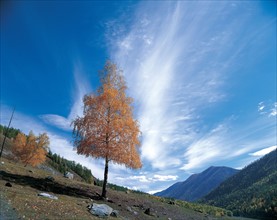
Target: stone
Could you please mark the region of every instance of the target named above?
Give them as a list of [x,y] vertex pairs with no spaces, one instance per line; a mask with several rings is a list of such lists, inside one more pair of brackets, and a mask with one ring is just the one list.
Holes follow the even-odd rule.
[[55,180],[54,177],[50,176],[48,176],[44,179],[52,182]]
[[168,204],[175,205],[175,202],[173,201],[169,201]]
[[12,184],[8,182],[5,184],[5,186],[10,187],[12,187]]
[[113,210],[111,207],[105,204],[99,204],[93,203],[91,207],[90,206],[90,210],[91,214],[92,214],[99,217],[105,217],[110,216]]
[[132,211],[131,207],[127,206],[126,209],[127,211],[132,212]]
[[70,172],[66,172],[64,175],[64,177],[69,179],[73,179],[74,175]]
[[40,196],[48,198],[57,200],[59,198],[53,195],[51,195],[47,193],[39,193],[38,196]]
[[113,210],[111,214],[111,216],[116,217],[120,216],[119,215],[119,211],[117,210]]
[[147,208],[144,213],[148,215],[152,215],[151,214],[150,208]]

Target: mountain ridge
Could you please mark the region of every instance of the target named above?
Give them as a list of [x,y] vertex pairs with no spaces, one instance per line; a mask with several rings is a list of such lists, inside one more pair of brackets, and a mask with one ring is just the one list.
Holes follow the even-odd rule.
[[224,207],[232,211],[235,215],[239,215],[247,217],[257,217],[261,219],[277,219],[277,149],[248,165],[238,173],[225,181],[217,188],[212,191],[200,201],[210,205],[214,205],[220,207]]
[[221,183],[228,178],[238,172],[238,170],[229,167],[223,166],[212,166],[200,173],[194,174],[182,182],[178,182],[174,184],[168,188],[162,191],[154,194],[157,196],[167,197],[189,201],[195,201],[201,198],[217,187]]

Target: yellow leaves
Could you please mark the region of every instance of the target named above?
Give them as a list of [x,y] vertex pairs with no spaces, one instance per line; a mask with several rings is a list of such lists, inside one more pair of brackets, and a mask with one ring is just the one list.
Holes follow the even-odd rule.
[[14,145],[12,149],[13,154],[15,155],[17,159],[21,161],[27,165],[28,164],[35,166],[45,161],[47,152],[48,150],[49,143],[49,139],[46,133],[40,134],[37,138],[31,131],[27,137],[25,134],[19,133],[14,141]]
[[98,158],[106,158],[120,164],[124,164],[128,167],[133,168],[141,168],[141,163],[138,148],[140,145],[139,137],[140,135],[139,124],[133,117],[132,98],[126,95],[126,84],[122,72],[118,69],[116,65],[108,61],[102,71],[100,72],[102,85],[98,90],[96,95],[88,95],[84,97],[84,116],[80,118],[76,118],[73,122],[74,128],[75,139],[74,143],[77,148],[77,153]]

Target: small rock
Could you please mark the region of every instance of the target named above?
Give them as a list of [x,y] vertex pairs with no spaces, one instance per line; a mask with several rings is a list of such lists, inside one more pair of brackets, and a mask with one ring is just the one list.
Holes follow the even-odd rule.
[[67,171],[66,173],[65,171],[64,177],[69,179],[73,179],[74,178],[74,174],[72,174],[72,173]]
[[115,202],[111,200],[109,199],[108,198],[107,202],[112,203],[113,203]]
[[58,198],[58,197],[51,195],[47,193],[39,193],[38,196],[40,196],[48,198],[57,200]]
[[131,207],[127,206],[126,209],[127,211],[132,212],[132,211]]
[[134,211],[133,213],[134,215],[138,215],[138,212]]
[[3,162],[2,160],[1,165],[4,165],[4,161]]
[[116,217],[120,216],[119,215],[119,211],[117,210],[113,210],[111,214],[111,216]]
[[151,214],[150,208],[147,208],[144,213],[148,215],[152,215]]
[[50,176],[48,176],[44,179],[50,181],[54,182],[53,181],[55,180],[54,177]]
[[5,186],[10,187],[12,187],[12,184],[8,182],[5,184]]

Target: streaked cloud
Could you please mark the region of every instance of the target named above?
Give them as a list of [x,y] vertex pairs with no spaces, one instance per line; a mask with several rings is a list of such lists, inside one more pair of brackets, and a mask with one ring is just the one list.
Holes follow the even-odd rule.
[[85,74],[83,71],[80,63],[76,63],[74,68],[74,72],[75,88],[72,93],[73,93],[74,101],[69,114],[68,117],[64,117],[59,115],[51,114],[49,114],[41,115],[41,117],[44,121],[45,122],[63,130],[67,131],[71,131],[72,129],[71,124],[74,119],[78,116],[82,116],[83,114],[83,100],[82,102],[84,95],[85,95],[91,92],[91,89],[87,79],[86,80]]
[[174,181],[178,179],[178,176],[176,175],[163,175],[156,174],[148,176],[144,175],[140,175],[127,177],[116,177],[117,180],[125,180],[126,182],[126,179],[131,180],[136,180],[140,182],[146,183],[155,182]]
[[[142,159],[151,165],[153,169],[177,168],[182,167],[187,169],[202,165],[217,158],[221,158],[234,147],[229,141],[228,134],[229,130],[221,127],[220,123],[226,119],[224,117],[213,126],[216,130],[205,128],[202,122],[206,110],[226,101],[230,98],[226,88],[228,87],[228,80],[237,68],[235,64],[244,52],[245,48],[249,46],[249,38],[253,42],[260,35],[253,27],[247,36],[241,37],[241,33],[252,18],[250,11],[238,17],[233,16],[240,10],[254,7],[248,3],[238,4],[234,8],[230,2],[179,2],[163,2],[153,10],[154,4],[143,2],[139,5],[131,25],[123,28],[108,40],[115,45],[110,51],[112,58],[123,68],[129,88],[129,93],[135,99],[137,116],[140,122],[143,137],[142,142]],[[240,155],[245,151],[237,149]],[[198,157],[197,162],[192,161]],[[188,162],[183,166],[185,160]],[[222,148],[226,149],[225,154]]]
[[273,117],[277,115],[277,102],[271,103],[273,102],[267,101],[268,102],[263,101],[258,104],[258,112],[262,115],[268,115],[268,117]]
[[256,156],[260,157],[265,155],[275,150],[276,150],[277,146],[270,146],[272,147],[268,147],[261,150],[257,151],[253,153],[248,154],[252,156]]

